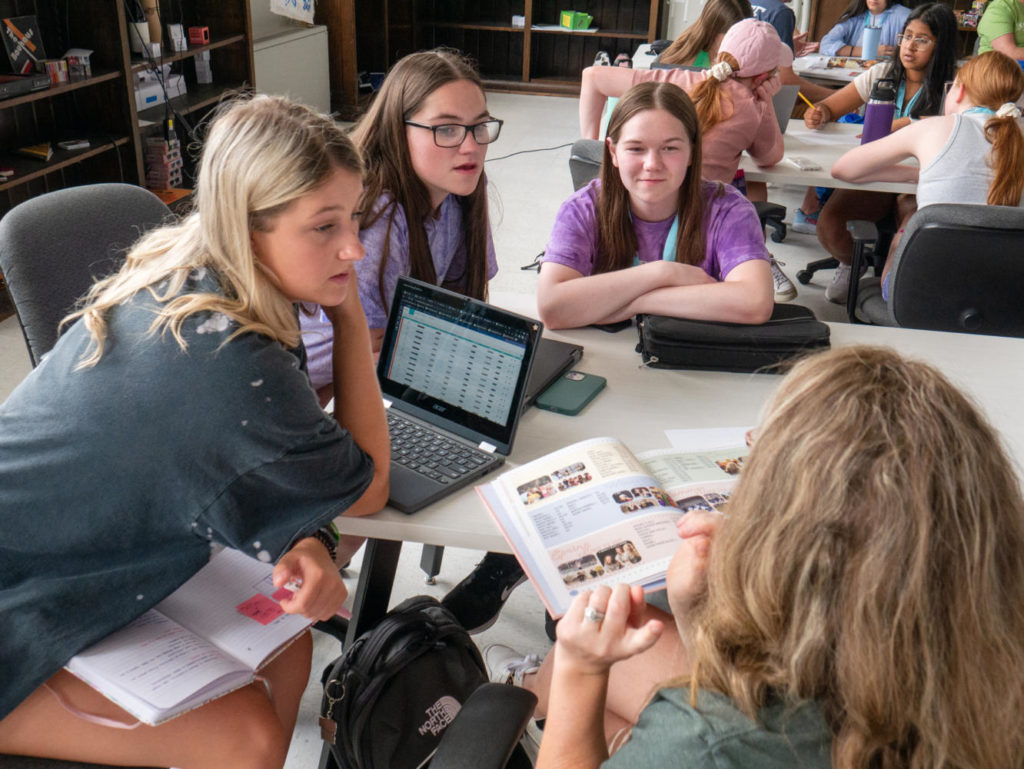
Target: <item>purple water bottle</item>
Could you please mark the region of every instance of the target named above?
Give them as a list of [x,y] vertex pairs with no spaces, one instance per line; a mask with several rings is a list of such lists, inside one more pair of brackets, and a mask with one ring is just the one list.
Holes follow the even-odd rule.
[[876,139],[886,136],[891,132],[891,126],[895,109],[896,90],[894,80],[883,78],[875,82],[865,109],[865,118],[861,144],[865,144]]

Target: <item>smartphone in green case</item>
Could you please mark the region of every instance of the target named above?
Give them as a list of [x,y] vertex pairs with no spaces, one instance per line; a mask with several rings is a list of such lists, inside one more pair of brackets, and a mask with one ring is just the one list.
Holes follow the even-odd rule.
[[537,407],[565,415],[576,415],[606,386],[606,379],[600,376],[577,371],[569,371],[560,377],[537,397],[536,403]]

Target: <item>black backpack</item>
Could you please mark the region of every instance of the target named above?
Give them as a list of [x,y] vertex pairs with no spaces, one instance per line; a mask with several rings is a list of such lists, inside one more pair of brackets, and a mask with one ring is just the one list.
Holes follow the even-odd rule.
[[432,596],[419,596],[408,599],[393,609],[376,626],[359,637],[345,653],[327,666],[323,674],[324,694],[321,707],[321,728],[340,769],[414,769],[427,762],[466,698],[488,678],[480,652],[458,621]]

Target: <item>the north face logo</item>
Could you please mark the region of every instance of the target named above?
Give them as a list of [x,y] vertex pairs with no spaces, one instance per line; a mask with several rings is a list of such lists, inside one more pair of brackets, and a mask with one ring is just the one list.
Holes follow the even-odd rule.
[[423,735],[429,732],[434,736],[440,734],[454,719],[461,708],[461,704],[455,698],[446,695],[439,699],[425,711],[428,717],[426,722],[418,728],[419,735]]

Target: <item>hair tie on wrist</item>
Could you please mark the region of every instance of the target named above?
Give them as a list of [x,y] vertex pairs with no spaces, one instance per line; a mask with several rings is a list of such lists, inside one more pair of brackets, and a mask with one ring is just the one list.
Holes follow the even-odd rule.
[[1013,102],[1004,103],[996,112],[995,116],[999,118],[1007,117],[1011,117],[1015,119],[1021,117],[1021,109]]
[[728,79],[733,74],[733,69],[728,61],[723,61],[716,62],[709,70],[709,75],[721,82],[723,82]]

